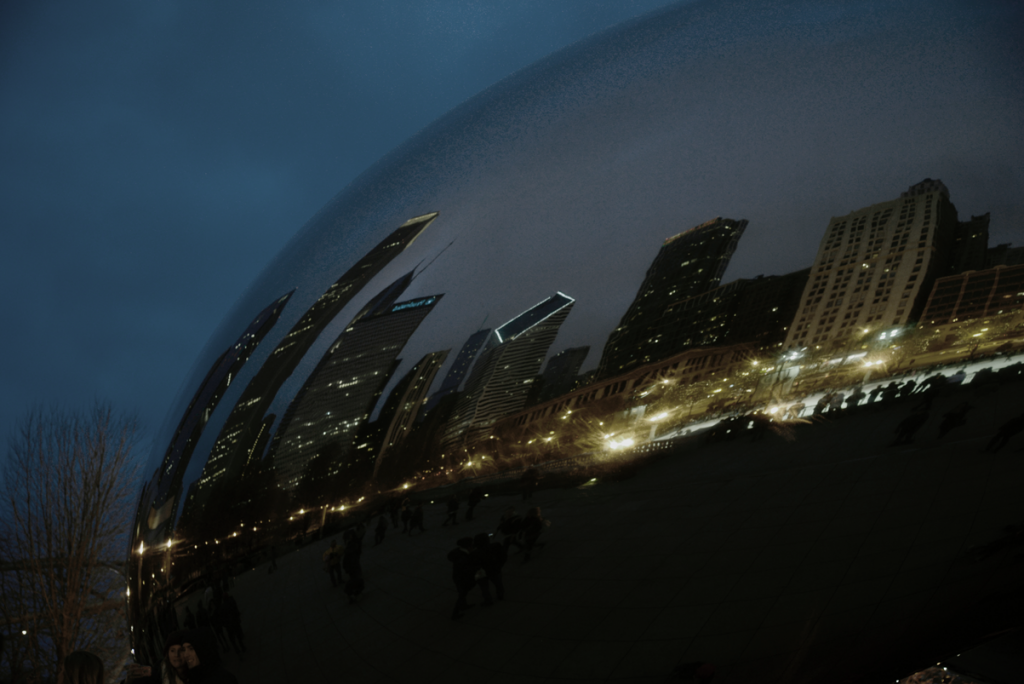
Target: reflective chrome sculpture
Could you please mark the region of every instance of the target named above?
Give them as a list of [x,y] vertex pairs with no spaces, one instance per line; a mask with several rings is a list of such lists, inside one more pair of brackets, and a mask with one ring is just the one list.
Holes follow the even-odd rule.
[[[989,52],[1021,26],[1018,10],[888,7],[869,15],[808,2],[674,7],[582,43],[503,82],[451,113],[368,172],[325,207],[258,280],[212,339],[159,439],[133,532],[129,606],[136,658],[157,666],[173,630],[211,624],[227,667],[243,681],[480,681],[507,676],[593,680],[718,676],[731,682],[830,682],[902,676],[1020,619],[1019,540],[1003,530],[1021,521],[1020,401],[1024,267],[1013,248],[988,249],[989,215],[958,215],[957,194],[1020,213],[1021,196],[964,167],[1020,170],[1019,135],[1000,149],[983,144],[1002,120],[1020,124],[1020,94],[973,104],[979,93],[1021,70],[1019,51]],[[988,59],[991,80],[971,81],[972,62],[956,54]],[[965,126],[987,127],[978,146],[960,145]],[[895,40],[885,26],[915,26],[915,36]]]

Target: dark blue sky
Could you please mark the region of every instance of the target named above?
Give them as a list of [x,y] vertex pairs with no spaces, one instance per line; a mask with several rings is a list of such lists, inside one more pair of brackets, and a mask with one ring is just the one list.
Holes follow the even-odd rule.
[[100,396],[127,410],[137,410],[147,430],[155,432],[209,335],[254,278],[296,231],[330,198],[376,160],[464,100],[531,63],[589,35],[671,3],[661,0],[488,1],[315,3],[171,2],[66,4],[16,1],[0,4],[0,257],[0,285],[6,296],[7,325],[0,341],[0,429],[5,434],[33,403],[59,402],[77,408]]

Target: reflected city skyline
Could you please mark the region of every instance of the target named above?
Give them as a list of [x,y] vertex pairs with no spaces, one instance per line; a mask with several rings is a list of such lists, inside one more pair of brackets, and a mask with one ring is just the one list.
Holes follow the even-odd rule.
[[[216,334],[180,403],[177,433],[160,436],[161,478],[143,490],[132,547],[129,607],[137,653],[158,660],[167,627],[189,606],[216,606],[232,581],[275,604],[290,585],[352,634],[398,635],[406,615],[429,627],[452,593],[454,625],[466,611],[468,553],[483,570],[487,535],[519,516],[521,527],[506,535],[519,555],[508,585],[527,588],[512,605],[537,614],[544,627],[522,626],[524,643],[545,637],[563,614],[599,615],[603,631],[554,632],[584,649],[622,640],[612,617],[646,616],[631,638],[641,647],[731,663],[736,681],[761,681],[751,663],[770,663],[776,679],[823,683],[836,665],[866,652],[866,662],[900,663],[904,653],[919,657],[948,633],[966,640],[975,624],[998,629],[1009,623],[980,598],[986,592],[1013,592],[1003,560],[968,575],[952,568],[917,595],[903,592],[933,543],[942,564],[978,566],[965,545],[989,543],[1015,521],[1008,485],[1020,477],[1003,450],[1019,421],[1007,400],[1021,377],[1024,335],[1019,248],[990,240],[1007,195],[994,191],[985,207],[977,186],[934,155],[934,137],[901,137],[883,100],[859,114],[828,99],[833,116],[799,118],[823,93],[773,94],[762,118],[777,135],[729,126],[726,103],[743,102],[765,54],[775,55],[793,16],[767,12],[745,51],[707,52],[732,65],[745,86],[706,85],[700,27],[721,37],[725,9],[678,7],[568,52],[537,73],[520,75],[443,120],[326,204],[256,282]],[[957,468],[1008,486],[992,495],[976,487],[955,507],[900,504],[958,481]],[[817,135],[829,139],[827,161],[779,163],[779,174],[747,173],[744,159],[797,154]],[[827,135],[878,117],[877,133],[858,132],[856,145],[899,163],[838,164],[850,151]],[[296,614],[314,625],[306,604],[282,597],[281,618],[260,623],[264,639],[275,639]],[[222,373],[229,340],[244,340],[246,359],[219,394],[207,389]],[[516,621],[499,603],[489,616],[474,614],[472,629],[500,631]],[[786,43],[780,61],[818,65],[819,45]],[[949,633],[926,611],[937,602],[964,619]],[[671,632],[670,618],[704,613],[686,636]],[[318,588],[339,587],[353,609],[343,614]],[[971,215],[961,217],[954,202],[961,187],[971,187]],[[871,54],[878,36],[831,49]],[[278,315],[258,340],[250,329],[265,318],[269,301]],[[838,62],[843,82],[862,77],[853,58]],[[956,128],[949,112],[935,108],[927,125]],[[311,662],[301,640],[288,646],[298,661]],[[694,152],[708,140],[716,140],[722,156]],[[262,667],[238,660],[237,668],[258,679]],[[454,669],[458,657],[425,649]],[[969,525],[960,508],[985,508]],[[546,515],[566,525],[545,532]],[[538,662],[527,652],[520,675]],[[859,622],[845,614],[869,606]]]

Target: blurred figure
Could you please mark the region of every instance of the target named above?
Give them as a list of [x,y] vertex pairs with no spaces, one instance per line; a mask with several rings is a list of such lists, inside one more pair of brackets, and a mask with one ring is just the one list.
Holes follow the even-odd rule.
[[344,571],[349,577],[348,581],[345,586],[345,591],[349,598],[349,603],[354,603],[364,590],[365,584],[361,567],[362,540],[355,530],[349,530],[345,532],[343,539],[345,543],[343,555],[343,565]]
[[996,454],[1009,440],[1013,436],[1024,430],[1024,412],[1022,414],[1012,419],[1001,425],[997,432],[986,446],[983,452]]
[[128,684],[187,684],[187,668],[183,656],[183,644],[187,630],[178,630],[170,634],[164,644],[164,659],[160,664],[157,672],[153,672],[152,668],[132,663],[128,667],[128,673],[127,680]]
[[857,386],[846,401],[846,406],[847,410],[857,407],[862,400],[867,396],[862,386]]
[[790,419],[795,419],[799,418],[801,413],[804,409],[806,405],[802,400],[798,400],[788,408],[785,418]]
[[383,512],[378,516],[378,523],[375,529],[374,546],[376,546],[383,542],[387,528],[386,518]]
[[187,684],[238,684],[238,680],[222,666],[211,629],[200,629],[186,632],[183,637],[183,644],[182,657],[187,667]]
[[221,601],[220,608],[222,612],[222,621],[226,629],[227,635],[236,654],[247,651],[244,634],[241,623],[241,614],[235,599],[225,590]]
[[442,527],[447,526],[449,522],[457,526],[457,516],[459,505],[458,497],[453,493],[448,500],[447,505],[447,516],[442,525]]
[[516,512],[515,507],[510,507],[505,510],[497,529],[503,536],[503,547],[507,550],[511,544],[515,544],[521,551],[523,547],[517,538],[522,528],[522,518]]
[[341,563],[342,549],[338,547],[337,542],[332,539],[329,548],[323,553],[323,558],[333,587],[337,587],[338,585],[343,583],[343,579]]
[[483,492],[481,487],[477,486],[469,494],[467,507],[466,520],[472,520],[475,507],[479,504],[483,497]]
[[892,381],[881,391],[881,401],[888,402],[897,398],[900,394],[900,386],[896,381]]
[[524,562],[530,560],[531,553],[535,547],[543,548],[546,544],[538,541],[540,535],[546,527],[550,526],[550,521],[543,518],[539,507],[534,507],[529,510],[523,520],[522,531],[523,544],[525,549]]
[[914,434],[922,427],[929,417],[929,413],[926,407],[922,405],[916,408],[913,413],[898,424],[896,431],[896,437],[890,446],[894,446],[904,444],[908,444],[912,442]]
[[898,398],[904,398],[908,396],[913,393],[915,389],[917,384],[915,380],[911,379],[899,387]]
[[534,492],[538,487],[541,480],[541,475],[537,468],[530,466],[524,473],[521,479],[522,493],[523,500],[531,500]]
[[966,414],[974,408],[970,403],[964,402],[943,415],[940,425],[938,436],[941,439],[950,431],[955,428],[966,424]]
[[424,518],[423,503],[417,503],[412,513],[409,531],[409,535],[410,537],[414,529],[418,529],[422,533],[426,531],[423,524]]
[[402,533],[408,533],[412,514],[410,501],[408,498],[402,502],[400,510],[400,515],[402,523]]
[[75,651],[65,657],[61,671],[60,684],[105,684],[103,661],[97,656],[87,651]]
[[457,600],[452,613],[452,619],[456,620],[463,617],[466,609],[474,605],[467,602],[468,593],[476,584],[476,573],[479,568],[472,554],[473,546],[473,538],[465,537],[458,540],[456,548],[448,553],[447,558],[452,564],[452,577],[456,587],[457,595]]
[[162,664],[161,684],[186,684],[187,670],[183,655],[183,647],[185,631],[178,631],[171,635],[165,647],[165,658]]
[[212,601],[209,607],[210,623],[216,636],[218,647],[227,652],[229,647],[227,639],[225,635],[222,611],[221,608],[221,597],[219,596]]
[[503,544],[491,540],[491,534],[481,533],[474,538],[474,550],[477,554],[484,576],[477,581],[485,600],[485,604],[490,602],[489,584],[493,584],[497,600],[504,600],[502,569],[507,559],[507,553]]

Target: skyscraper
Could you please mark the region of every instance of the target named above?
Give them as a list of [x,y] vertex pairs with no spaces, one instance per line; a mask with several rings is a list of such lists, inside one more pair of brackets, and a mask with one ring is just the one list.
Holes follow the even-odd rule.
[[959,274],[969,270],[980,270],[986,268],[986,259],[988,247],[990,212],[979,216],[972,216],[968,221],[958,222],[955,230],[948,273],[950,275]]
[[443,440],[445,444],[453,444],[460,440],[471,441],[487,431],[499,418],[522,408],[525,404],[530,386],[559,330],[571,310],[575,300],[561,293],[556,293],[493,331],[471,372],[464,391],[457,403]]
[[431,396],[424,410],[430,411],[443,398],[457,391],[459,387],[491,332],[490,328],[478,330],[471,335],[463,345],[445,377],[439,390]]
[[382,433],[379,444],[374,444],[376,452],[373,475],[376,480],[382,463],[390,450],[400,444],[406,437],[423,403],[430,386],[449,353],[448,350],[427,353],[406,375],[395,387],[382,409],[378,421],[381,425]]
[[666,240],[651,265],[635,298],[606,343],[598,369],[598,378],[605,378],[625,372],[636,366],[657,361],[675,352],[662,341],[675,335],[662,316],[671,303],[693,297],[718,286],[748,222],[717,217]]
[[320,454],[326,445],[331,444],[336,461],[323,469],[329,477],[354,464],[345,461],[358,430],[369,418],[379,397],[397,365],[396,359],[408,340],[443,295],[433,295],[396,303],[387,301],[389,297],[369,307],[344,330],[308,379],[296,397],[287,422],[283,421],[276,436],[275,461],[279,483],[285,491],[294,489],[310,460]]
[[190,403],[166,451],[162,462],[150,484],[152,489],[148,526],[152,530],[171,518],[177,506],[183,478],[196,445],[211,415],[225,392],[260,342],[276,323],[293,293],[289,292],[273,302],[261,311],[233,345],[223,352],[213,364]]
[[542,387],[538,393],[536,401],[544,402],[571,391],[575,388],[579,371],[590,350],[589,345],[561,350],[549,360],[542,376]]
[[212,488],[228,474],[228,481],[235,481],[250,458],[259,456],[256,445],[264,430],[264,415],[282,386],[302,360],[319,335],[358,292],[393,259],[409,247],[437,216],[437,212],[411,219],[391,233],[350,268],[317,299],[283,339],[246,387],[220,432],[198,481],[196,501],[200,506]]
[[842,344],[860,331],[899,326],[917,320],[936,277],[946,273],[950,262],[950,252],[957,225],[957,214],[946,187],[938,180],[926,179],[906,190],[899,198],[873,205],[830,220],[803,293],[797,315],[786,339],[785,348]]
[[785,275],[736,280],[685,300],[671,304],[665,314],[671,333],[666,333],[665,343],[675,354],[693,347],[720,346],[749,342],[764,350],[780,346],[784,341],[797,309],[810,268]]

